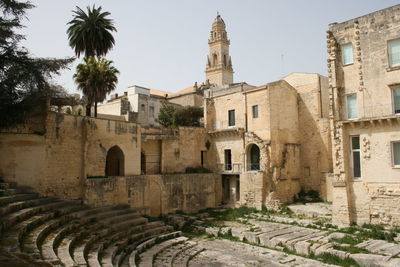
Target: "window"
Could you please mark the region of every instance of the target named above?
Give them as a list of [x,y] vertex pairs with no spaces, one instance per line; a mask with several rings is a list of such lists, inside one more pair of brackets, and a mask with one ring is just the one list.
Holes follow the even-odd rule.
[[252,105],[252,112],[253,118],[258,118],[258,105],[254,105],[253,107]]
[[394,112],[395,114],[399,114],[400,116],[400,88],[397,88],[393,89],[393,96]]
[[357,118],[357,94],[350,94],[352,95],[347,95],[347,119],[353,119]]
[[225,170],[232,170],[232,162],[231,151],[230,149],[226,149],[225,151],[224,149],[225,159]]
[[352,136],[350,137],[351,153],[351,164],[352,174],[353,178],[361,178],[361,155],[360,144],[360,140],[359,136]]
[[258,146],[254,144],[252,144],[250,148],[250,155],[249,153],[250,161],[250,166],[248,166],[248,170],[260,170],[260,150]]
[[389,62],[389,66],[392,67],[396,67],[400,66],[400,39],[396,39],[388,42],[388,46]]
[[397,142],[392,142],[392,148],[393,162],[393,166],[396,167],[400,167],[400,141],[395,141]]
[[141,104],[141,111],[145,111],[145,105],[143,104]]
[[352,44],[350,43],[342,46],[343,66],[344,65],[353,64],[353,53]]
[[150,106],[149,111],[150,117],[154,117],[154,106]]
[[231,126],[235,126],[235,110],[229,110],[228,113],[228,125]]
[[201,151],[201,166],[204,167],[205,157],[206,151]]

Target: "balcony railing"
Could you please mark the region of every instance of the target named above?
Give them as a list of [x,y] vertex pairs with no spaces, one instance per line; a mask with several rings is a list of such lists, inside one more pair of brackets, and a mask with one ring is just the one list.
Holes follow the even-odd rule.
[[240,163],[224,164],[226,163],[218,163],[217,166],[218,172],[225,173],[241,173],[242,171],[242,164]]

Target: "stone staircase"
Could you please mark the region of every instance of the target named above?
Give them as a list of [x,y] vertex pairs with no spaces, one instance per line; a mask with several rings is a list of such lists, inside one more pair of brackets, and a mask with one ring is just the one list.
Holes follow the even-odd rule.
[[186,237],[182,237],[180,232],[173,231],[173,227],[165,225],[164,222],[158,221],[149,222],[147,218],[141,217],[137,210],[132,209],[125,205],[109,207],[92,208],[84,204],[79,200],[61,200],[50,197],[42,197],[26,188],[17,187],[15,183],[7,183],[0,180],[0,266],[142,266],[152,266],[154,261],[158,267],[159,256],[164,255],[164,252],[175,253],[174,259],[182,261],[181,252],[189,251],[194,244],[188,241]]

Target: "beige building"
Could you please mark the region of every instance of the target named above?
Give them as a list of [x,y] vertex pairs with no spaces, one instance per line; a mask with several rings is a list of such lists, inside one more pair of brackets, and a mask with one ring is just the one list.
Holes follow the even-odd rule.
[[334,171],[333,204],[333,222],[340,225],[348,225],[352,223],[380,223],[388,225],[400,225],[400,66],[400,4],[392,7],[341,23],[330,24],[327,35],[330,96],[330,116],[332,128],[333,160]]
[[260,208],[265,207],[273,208],[292,201],[301,188],[305,190],[314,190],[325,192],[323,198],[327,198],[325,178],[325,174],[331,172],[329,137],[329,125],[327,117],[328,109],[322,104],[328,102],[327,85],[327,79],[316,74],[295,73],[288,76],[283,80],[256,87],[243,83],[232,84],[224,87],[214,87],[205,91],[205,126],[211,141],[211,151],[214,164],[209,167],[222,174],[222,181],[224,202],[235,205],[245,205]]

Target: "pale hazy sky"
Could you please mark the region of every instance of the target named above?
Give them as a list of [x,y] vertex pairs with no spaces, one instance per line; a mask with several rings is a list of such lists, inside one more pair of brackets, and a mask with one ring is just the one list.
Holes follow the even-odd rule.
[[[235,73],[234,82],[245,81],[250,84],[259,85],[274,81],[292,72],[308,72],[326,74],[326,32],[329,23],[345,21],[381,9],[400,3],[394,0],[239,0],[120,0],[32,0],[37,7],[29,11],[23,32],[28,39],[23,43],[36,57],[59,57],[74,56],[73,51],[68,44],[66,23],[72,19],[72,11],[77,6],[84,8],[88,5],[102,6],[104,10],[109,11],[118,31],[115,35],[116,45],[106,58],[113,60],[120,73],[117,93],[124,92],[129,85],[136,85],[174,92],[205,80],[204,70],[208,51],[208,38],[212,23],[218,10],[226,24],[228,36],[231,41],[230,53]],[[71,92],[77,92],[72,77],[76,66],[83,58],[76,60],[69,70],[55,80]]]

